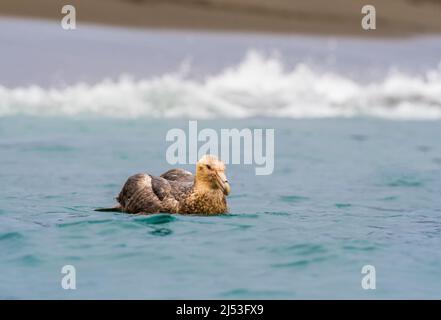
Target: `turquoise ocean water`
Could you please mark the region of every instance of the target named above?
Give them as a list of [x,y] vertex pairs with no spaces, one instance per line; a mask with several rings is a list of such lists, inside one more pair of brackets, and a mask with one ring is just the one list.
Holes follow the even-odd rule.
[[[0,299],[148,298],[153,299],[249,299],[360,298],[365,299],[418,298],[441,299],[441,41],[439,37],[396,39],[352,39],[291,36],[125,30],[79,24],[78,30],[67,32],[56,23],[1,18],[0,23]],[[213,217],[172,215],[137,216],[93,211],[96,207],[111,206],[127,177],[138,172],[161,173],[173,167],[166,162],[166,133],[175,127],[187,131],[188,121],[197,119],[199,129],[275,129],[274,174],[256,177],[253,165],[228,165],[227,172],[233,191],[228,199],[231,214]],[[364,265],[374,265],[376,272],[376,290],[364,290],[361,285]],[[65,264],[76,268],[76,290],[63,290],[61,283]],[[194,171],[193,165],[184,165],[186,169]]]
[[[148,171],[157,175],[171,167],[164,162],[165,132],[170,127],[187,127],[184,121],[37,119],[20,117],[0,119],[1,180],[0,233],[0,297],[5,298],[336,298],[439,298],[441,273],[441,179],[441,128],[437,122],[392,122],[381,120],[270,120],[201,121],[200,127],[274,127],[276,131],[275,171],[271,176],[255,176],[252,166],[229,165],[228,176],[232,186],[230,215],[211,217],[157,215],[141,217],[115,213],[93,212],[94,207],[111,205],[125,178],[134,173]],[[361,288],[361,267],[367,263],[376,267],[377,290],[366,291]],[[61,288],[61,267],[68,264],[76,266],[77,290],[67,291]]]

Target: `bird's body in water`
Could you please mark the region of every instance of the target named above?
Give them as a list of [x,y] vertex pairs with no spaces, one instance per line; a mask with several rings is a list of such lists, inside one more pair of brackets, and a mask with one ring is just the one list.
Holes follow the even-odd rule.
[[109,209],[98,209],[98,211],[109,211],[113,209],[128,213],[139,214],[148,214],[164,212],[170,213],[193,214],[220,214],[228,212],[228,208],[226,198],[230,191],[230,187],[225,174],[225,164],[212,155],[205,155],[200,159],[196,165],[196,175],[181,169],[174,169],[170,170],[158,177],[143,173],[137,174],[128,178],[117,198],[119,204],[117,207]]

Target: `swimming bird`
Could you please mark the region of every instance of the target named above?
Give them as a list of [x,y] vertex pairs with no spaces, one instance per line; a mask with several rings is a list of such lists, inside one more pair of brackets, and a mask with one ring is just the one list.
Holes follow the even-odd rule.
[[196,163],[196,171],[195,175],[188,171],[181,169],[171,169],[158,177],[145,173],[136,174],[128,178],[117,198],[118,206],[114,208],[104,209],[95,209],[98,211],[120,211],[135,214],[169,213],[192,214],[206,214],[206,215],[227,213],[228,209],[226,197],[230,192],[230,186],[225,174],[225,164],[213,155],[205,155]]

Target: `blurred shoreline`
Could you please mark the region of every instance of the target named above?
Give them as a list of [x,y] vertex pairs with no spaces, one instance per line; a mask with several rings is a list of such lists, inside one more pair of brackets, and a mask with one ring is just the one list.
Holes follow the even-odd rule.
[[[328,0],[295,1],[285,0],[277,0],[269,2],[264,0],[96,0],[72,0],[67,3],[62,3],[57,0],[39,0],[38,2],[30,0],[1,0],[0,5],[0,16],[60,20],[63,16],[61,9],[63,5],[70,4],[75,6],[77,13],[77,27],[83,22],[97,24],[138,28],[210,31],[228,31],[300,34],[315,35],[331,35],[365,37],[401,37],[431,34],[441,34],[441,1],[433,0],[371,0],[367,2],[360,0],[333,0],[331,6]],[[366,31],[361,28],[361,20],[363,16],[360,9],[366,4],[375,5],[377,17],[377,29]]]

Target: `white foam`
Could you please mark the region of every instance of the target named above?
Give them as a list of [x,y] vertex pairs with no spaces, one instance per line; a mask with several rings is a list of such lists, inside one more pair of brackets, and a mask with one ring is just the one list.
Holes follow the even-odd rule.
[[92,85],[82,83],[61,89],[46,89],[36,86],[13,88],[0,87],[0,116],[20,115],[47,116],[55,116],[93,115],[110,117],[133,118],[143,117],[160,118],[185,117],[195,119],[201,119],[221,117],[228,118],[241,118],[258,116],[269,117],[310,118],[335,117],[357,117],[364,116],[394,119],[441,119],[441,67],[421,75],[413,75],[396,72],[391,72],[381,80],[365,84],[333,72],[316,72],[305,64],[300,64],[291,70],[286,70],[279,59],[272,57],[265,57],[256,52],[250,52],[240,64],[199,81],[188,79],[183,74],[169,74],[160,77],[138,80],[123,77],[116,81],[108,80]]

